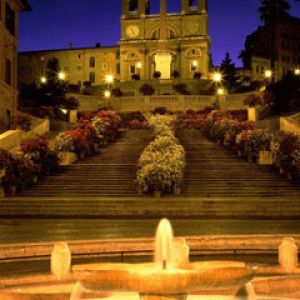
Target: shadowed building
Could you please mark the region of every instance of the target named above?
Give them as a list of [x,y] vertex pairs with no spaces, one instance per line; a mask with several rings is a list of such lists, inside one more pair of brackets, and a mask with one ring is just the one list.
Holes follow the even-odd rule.
[[[275,61],[275,79],[277,80],[289,72],[294,72],[300,68],[300,19],[292,16],[286,16],[281,18],[278,23],[277,21],[274,32],[271,25],[260,26],[258,29],[247,37],[245,44],[245,55],[246,59],[245,64],[246,68],[252,69],[252,80],[263,80],[264,78],[265,71],[271,68],[271,58],[274,57]],[[275,36],[275,53],[272,55],[272,37]]]
[[210,63],[210,38],[208,34],[207,0],[182,0],[182,11],[178,13],[167,13],[165,0],[161,2],[161,14],[154,15],[150,13],[151,0],[122,0],[121,39],[118,47],[102,47],[79,49],[70,48],[61,50],[25,52],[20,53],[20,83],[27,83],[37,82],[45,73],[45,69],[48,59],[56,56],[60,62],[61,69],[66,72],[67,80],[71,83],[77,84],[89,81],[94,85],[104,85],[106,74],[114,74],[116,79],[120,81],[122,87],[130,89],[134,74],[142,81],[151,81],[155,71],[160,71],[158,65],[158,55],[163,50],[167,54],[168,65],[164,63],[166,70],[160,79],[170,79],[174,73],[179,74],[181,81],[188,81],[193,80],[195,72],[201,72],[206,79]]
[[17,59],[18,37],[18,15],[21,10],[31,10],[27,0],[7,0],[5,1],[0,1],[0,77],[0,121],[1,125],[7,127],[10,123],[11,116],[16,107],[16,103],[18,94],[17,85]]

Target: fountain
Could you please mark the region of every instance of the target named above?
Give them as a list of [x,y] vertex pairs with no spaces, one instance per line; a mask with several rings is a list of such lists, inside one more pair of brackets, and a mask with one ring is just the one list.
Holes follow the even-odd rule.
[[[245,287],[246,291],[251,291],[249,283],[253,278],[255,274],[254,269],[246,267],[244,263],[234,262],[204,262],[190,263],[177,258],[182,256],[186,257],[187,248],[182,245],[178,247],[174,247],[175,243],[171,224],[167,219],[163,219],[160,223],[157,230],[156,235],[154,263],[140,264],[92,264],[78,265],[73,267],[73,274],[79,278],[80,284],[76,286],[70,300],[80,300],[74,296],[80,294],[81,289],[86,291],[97,292],[137,292],[140,296],[140,300],[186,300],[189,293],[201,291],[212,291],[226,289],[240,289]],[[180,249],[180,254],[176,253]]]

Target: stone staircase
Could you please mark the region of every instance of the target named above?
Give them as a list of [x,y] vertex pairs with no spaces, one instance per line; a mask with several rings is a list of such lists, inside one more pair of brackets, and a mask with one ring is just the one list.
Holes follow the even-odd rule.
[[25,196],[78,196],[82,195],[89,196],[127,196],[136,195],[133,185],[135,177],[137,160],[143,150],[149,142],[149,131],[127,131],[125,137],[118,141],[113,145],[103,150],[100,155],[95,155],[83,161],[80,161],[73,165],[62,167],[60,172],[41,181],[39,185],[23,191],[20,195]]
[[178,136],[186,151],[187,161],[183,192],[185,196],[212,197],[238,197],[241,199],[245,197],[257,198],[262,197],[291,197],[295,196],[300,198],[300,189],[296,186],[274,171],[272,166],[260,166],[256,164],[252,164],[236,156],[229,150],[224,149],[224,147],[215,143],[208,141],[199,131],[191,130],[179,130]]

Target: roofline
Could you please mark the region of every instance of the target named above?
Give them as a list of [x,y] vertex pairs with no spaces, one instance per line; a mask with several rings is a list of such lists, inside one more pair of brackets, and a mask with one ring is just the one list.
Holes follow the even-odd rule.
[[119,46],[117,45],[113,46],[109,46],[93,47],[87,47],[69,48],[51,49],[40,50],[26,51],[20,51],[19,54],[23,54],[40,53],[51,52],[55,52],[62,51],[60,52],[67,51],[71,51],[88,50],[95,50],[104,49],[115,48],[119,48]]
[[21,10],[26,11],[32,11],[32,8],[29,3],[28,0],[21,0],[22,6],[23,4],[23,9]]

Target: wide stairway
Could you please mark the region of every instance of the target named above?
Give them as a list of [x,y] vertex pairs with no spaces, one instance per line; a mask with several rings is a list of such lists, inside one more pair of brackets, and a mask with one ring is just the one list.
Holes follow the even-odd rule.
[[226,149],[222,146],[210,141],[203,137],[199,131],[193,130],[179,130],[178,136],[186,151],[187,161],[183,191],[185,196],[216,197],[240,197],[238,198],[250,197],[255,200],[261,197],[300,197],[300,189],[273,170],[271,166],[261,166],[249,163],[243,159],[239,158],[231,151]]
[[90,157],[83,161],[79,161],[75,164],[70,166],[61,167],[61,171],[54,175],[47,178],[34,187],[23,191],[20,195],[29,196],[82,196],[126,196],[135,195],[134,184],[137,160],[143,150],[149,142],[149,131],[144,131],[127,131],[124,137],[109,147],[103,150],[101,154]]

